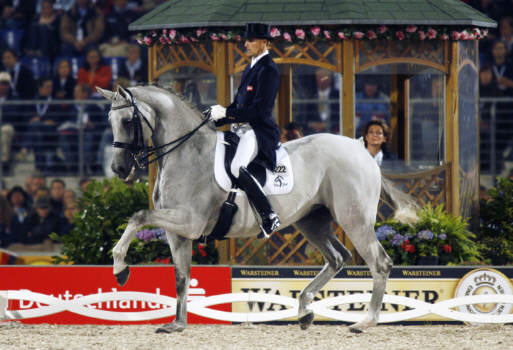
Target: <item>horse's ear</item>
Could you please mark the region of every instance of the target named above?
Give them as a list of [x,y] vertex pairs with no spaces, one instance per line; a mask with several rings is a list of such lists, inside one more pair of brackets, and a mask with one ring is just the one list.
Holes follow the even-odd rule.
[[126,91],[122,86],[118,86],[118,91],[116,92],[120,93],[121,96],[127,100],[131,99],[130,98],[130,96],[129,92]]
[[103,89],[99,87],[96,87],[97,92],[98,92],[107,99],[111,101],[112,101],[115,93],[109,90]]

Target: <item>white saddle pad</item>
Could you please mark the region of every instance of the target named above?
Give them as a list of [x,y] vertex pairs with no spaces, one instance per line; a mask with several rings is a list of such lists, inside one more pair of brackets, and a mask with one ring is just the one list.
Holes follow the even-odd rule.
[[[266,182],[263,188],[265,193],[269,195],[289,194],[293,187],[293,175],[290,158],[285,148],[281,146],[276,152],[277,165],[275,173],[266,168]],[[224,132],[217,132],[217,141],[215,159],[215,178],[220,187],[227,192],[231,190],[232,186],[232,182],[226,171],[224,164],[225,156],[225,149]]]

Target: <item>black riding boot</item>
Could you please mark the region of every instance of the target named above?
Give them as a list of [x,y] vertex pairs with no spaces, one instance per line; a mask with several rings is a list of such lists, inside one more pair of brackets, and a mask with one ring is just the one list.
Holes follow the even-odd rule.
[[245,167],[240,167],[238,181],[239,185],[247,194],[248,198],[260,215],[262,219],[262,223],[260,226],[265,237],[267,237],[281,225],[280,221],[277,215],[272,208],[269,200],[258,182],[249,172]]

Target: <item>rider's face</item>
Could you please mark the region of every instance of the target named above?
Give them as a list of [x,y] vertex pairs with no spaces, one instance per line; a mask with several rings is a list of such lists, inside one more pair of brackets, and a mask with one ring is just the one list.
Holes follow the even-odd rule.
[[248,39],[250,38],[246,39],[245,44],[246,52],[249,57],[256,57],[263,53],[265,50],[267,46],[267,40],[265,39]]

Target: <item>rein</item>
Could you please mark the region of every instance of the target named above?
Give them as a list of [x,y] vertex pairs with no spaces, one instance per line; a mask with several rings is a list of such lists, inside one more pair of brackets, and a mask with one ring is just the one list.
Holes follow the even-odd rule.
[[[200,124],[190,131],[174,140],[160,146],[150,147],[144,146],[144,140],[141,119],[143,119],[149,127],[153,135],[155,131],[147,119],[140,111],[132,94],[129,90],[126,90],[131,97],[131,101],[127,104],[115,107],[111,107],[111,110],[116,110],[133,107],[134,110],[131,121],[134,129],[134,138],[132,143],[116,142],[112,143],[113,147],[129,150],[137,165],[140,169],[144,169],[149,165],[173,151],[180,146],[191,137],[210,120],[210,108],[204,113],[205,117]],[[157,154],[157,151],[158,151],[173,144],[175,146],[152,159],[148,159]]]

